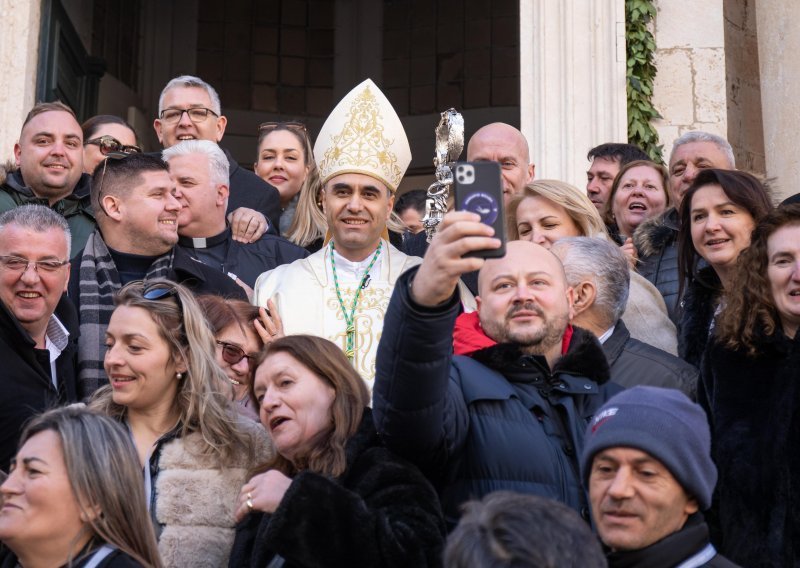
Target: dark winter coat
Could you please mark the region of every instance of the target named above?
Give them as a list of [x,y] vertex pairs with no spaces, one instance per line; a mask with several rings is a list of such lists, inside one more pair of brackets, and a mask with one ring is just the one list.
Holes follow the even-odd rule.
[[[739,568],[710,547],[708,527],[699,512],[690,516],[682,529],[643,549],[630,551],[612,552],[608,554],[609,568],[674,568],[680,566],[694,557],[695,562],[689,565],[693,567],[724,568]],[[702,561],[706,556],[711,557],[706,561]]]
[[452,356],[453,329],[460,305],[457,293],[441,307],[425,308],[412,302],[408,285],[417,270],[413,268],[400,277],[396,285],[385,318],[382,338],[379,343],[373,404],[378,430],[389,448],[420,466],[439,486],[448,524],[456,524],[461,503],[497,490],[511,490],[556,499],[572,507],[588,519],[588,505],[581,485],[576,456],[582,454],[584,430],[597,408],[622,388],[609,382],[608,365],[598,342],[589,332],[575,328],[567,351],[551,372],[544,357],[523,355],[516,344],[499,344],[477,351],[470,356]]
[[712,440],[712,455],[719,471],[714,502],[709,520],[714,540],[721,552],[736,562],[748,567],[799,566],[800,562],[800,451],[800,333],[792,341],[779,330],[771,336],[761,335],[760,352],[756,357],[747,356],[744,352],[723,347],[713,339],[703,359],[699,400],[709,416]]
[[12,457],[16,454],[19,437],[25,423],[32,417],[53,407],[77,401],[76,381],[77,369],[77,341],[79,333],[77,312],[65,294],[56,306],[55,314],[70,334],[68,344],[56,361],[56,367],[59,389],[52,385],[49,350],[35,348],[35,342],[1,301],[0,304],[0,359],[2,366],[0,385],[0,470],[7,471]]
[[679,293],[680,283],[678,271],[678,244],[679,218],[676,209],[670,208],[662,214],[644,222],[637,228],[633,236],[633,240],[638,252],[639,261],[637,265],[637,271],[648,280],[653,283],[662,295],[665,301],[670,318],[677,326],[680,320],[680,302]]
[[346,445],[347,468],[341,476],[333,478],[308,471],[297,473],[274,514],[252,513],[238,526],[229,564],[231,568],[266,568],[277,554],[286,561],[285,567],[408,567],[439,566],[445,531],[439,502],[434,489],[417,468],[386,450],[377,435],[370,411],[366,409],[359,429]]
[[699,368],[701,363],[701,359],[709,340],[712,331],[711,327],[721,295],[721,283],[713,268],[707,266],[699,271],[697,278],[687,285],[683,300],[683,306],[680,323],[678,327],[678,353],[681,358],[690,364]]
[[20,170],[7,171],[0,168],[0,209],[0,213],[7,211],[21,205],[32,204],[42,205],[50,207],[66,219],[71,231],[71,250],[73,255],[84,247],[89,235],[95,230],[96,224],[90,201],[90,191],[91,179],[88,174],[82,174],[71,194],[51,205],[48,199],[36,197],[31,189],[24,182]]
[[229,173],[229,186],[228,213],[242,207],[253,209],[263,214],[269,222],[269,234],[279,234],[279,221],[281,212],[280,203],[280,195],[276,188],[259,177],[253,172],[240,166],[228,149],[222,149],[229,161],[230,168]]
[[698,376],[698,370],[677,357],[655,347],[632,338],[623,321],[619,319],[612,334],[602,346],[610,367],[611,380],[626,388],[642,385],[679,389],[695,401]]
[[224,273],[233,273],[251,288],[255,286],[256,279],[264,272],[306,257],[310,254],[304,249],[279,236],[266,234],[253,243],[244,243],[233,240],[229,227],[222,234],[208,239],[202,239],[204,246],[195,248],[195,239],[180,236],[178,244],[188,255]]

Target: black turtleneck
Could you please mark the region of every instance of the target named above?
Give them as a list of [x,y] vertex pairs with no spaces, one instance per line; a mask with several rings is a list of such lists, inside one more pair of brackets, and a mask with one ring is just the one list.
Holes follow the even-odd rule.
[[109,252],[113,260],[121,281],[121,284],[124,285],[132,281],[144,279],[147,272],[151,266],[161,255],[151,256],[147,256],[121,252],[108,247]]

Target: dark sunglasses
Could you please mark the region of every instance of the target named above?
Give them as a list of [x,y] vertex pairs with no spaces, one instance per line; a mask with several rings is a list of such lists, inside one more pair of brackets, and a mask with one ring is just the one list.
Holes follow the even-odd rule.
[[268,132],[277,129],[286,129],[301,133],[306,136],[307,130],[304,123],[293,121],[281,121],[277,122],[271,121],[260,124],[258,129],[259,133],[266,131]]
[[170,297],[174,297],[181,313],[181,319],[183,312],[183,306],[178,292],[176,288],[167,284],[160,283],[150,285],[144,284],[144,288],[142,293],[142,297],[147,300],[154,301],[161,300]]
[[224,361],[231,365],[238,364],[242,359],[247,358],[248,360],[248,365],[252,365],[257,355],[247,355],[239,346],[219,340],[215,342],[222,347],[222,356]]
[[102,155],[106,156],[117,157],[117,158],[136,153],[137,154],[142,152],[140,147],[133,145],[123,145],[120,141],[109,135],[104,135],[104,136],[86,141],[85,144],[90,144],[97,145]]

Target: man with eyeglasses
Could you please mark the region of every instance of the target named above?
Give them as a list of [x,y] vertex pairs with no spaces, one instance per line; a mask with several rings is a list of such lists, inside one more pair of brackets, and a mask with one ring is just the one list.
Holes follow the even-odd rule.
[[60,102],[37,103],[27,115],[23,123],[19,140],[14,147],[14,168],[7,171],[0,167],[0,213],[25,204],[36,204],[48,206],[66,218],[72,235],[71,248],[75,251],[81,249],[96,225],[90,203],[90,177],[83,173],[83,142],[82,131],[73,109]]
[[105,333],[114,305],[114,295],[123,285],[136,280],[149,280],[162,277],[185,285],[195,293],[208,293],[245,300],[246,295],[240,286],[222,272],[194,259],[176,245],[178,240],[178,216],[181,209],[180,194],[170,176],[167,164],[157,157],[145,154],[134,154],[122,159],[108,159],[103,167],[97,169],[92,181],[92,202],[97,216],[98,228],[88,239],[85,248],[74,257],[68,288],[69,295],[79,312],[80,324],[78,393],[82,397],[87,397],[108,380],[103,367]]
[[[155,131],[164,150],[184,140],[208,140],[218,143],[223,139],[228,120],[221,112],[221,104],[219,96],[213,87],[198,77],[183,75],[170,80],[162,91],[159,100],[158,117],[154,122]],[[241,167],[228,150],[224,150],[230,164],[230,195],[227,211],[234,213],[230,221],[235,233],[247,233],[249,242],[258,239],[266,230],[277,235],[280,212],[279,192],[252,172]],[[256,211],[261,215],[254,215],[244,208]]]
[[2,363],[2,379],[0,383],[0,470],[6,471],[15,452],[22,427],[29,418],[53,406],[76,401],[76,363],[78,328],[78,317],[74,307],[64,294],[69,276],[70,230],[66,220],[48,207],[40,205],[22,205],[0,215],[0,359]]
[[308,256],[306,250],[277,235],[264,235],[253,243],[234,242],[225,214],[229,197],[229,162],[222,150],[215,143],[205,140],[186,140],[163,151],[163,160],[169,164],[171,177],[179,190],[182,207],[178,215],[179,246],[192,257],[244,283],[250,293],[258,276],[263,272]]

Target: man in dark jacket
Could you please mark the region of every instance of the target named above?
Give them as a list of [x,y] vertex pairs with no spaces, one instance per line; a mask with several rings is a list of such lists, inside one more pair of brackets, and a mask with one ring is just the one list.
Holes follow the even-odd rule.
[[698,370],[681,359],[648,344],[632,338],[621,318],[627,304],[630,278],[627,261],[620,248],[605,240],[585,237],[560,238],[550,250],[562,261],[569,285],[573,288],[575,314],[573,323],[591,332],[598,337],[610,366],[611,380],[627,388],[639,385],[647,385],[679,389],[692,399],[696,398]]
[[132,155],[120,160],[107,160],[104,168],[98,168],[92,182],[92,203],[97,214],[98,230],[91,234],[83,251],[74,257],[68,292],[79,310],[81,336],[79,344],[79,394],[85,398],[108,380],[103,369],[104,336],[114,304],[114,294],[127,282],[163,277],[183,284],[198,293],[208,293],[246,299],[245,291],[225,274],[193,259],[178,246],[178,215],[181,205],[167,165],[159,158],[148,155]]
[[226,223],[226,212],[229,193],[229,165],[226,156],[214,142],[203,140],[189,140],[172,146],[163,152],[164,160],[169,164],[171,176],[179,191],[182,208],[178,217],[179,246],[192,257],[243,282],[251,289],[260,274],[276,267],[309,256],[307,251],[279,236],[266,234],[254,242],[245,244],[232,239],[230,226]]
[[7,471],[11,459],[16,453],[19,436],[25,422],[33,416],[51,407],[76,400],[76,361],[78,324],[76,311],[64,294],[69,274],[70,230],[65,219],[44,205],[23,205],[0,215],[0,357],[3,363],[2,379],[0,383],[0,470]]
[[[447,522],[456,524],[461,503],[500,489],[530,493],[562,501],[588,518],[587,501],[578,476],[577,459],[582,449],[585,424],[604,401],[620,387],[608,383],[608,367],[598,342],[589,332],[571,326],[572,295],[559,260],[543,247],[523,241],[509,242],[505,258],[487,261],[462,255],[471,251],[495,248],[500,244],[488,226],[480,223],[478,216],[464,211],[447,214],[420,267],[405,272],[395,287],[386,317],[378,351],[373,407],[379,432],[391,450],[416,463],[439,485]],[[456,285],[461,274],[480,268],[478,310],[481,326],[488,346],[465,356],[452,356],[452,332],[460,308]]]
[[[185,75],[170,80],[161,92],[159,99],[158,116],[154,121],[154,128],[160,142],[165,150],[183,140],[208,140],[219,143],[225,134],[228,119],[222,114],[220,97],[211,85],[197,77]],[[277,189],[260,178],[254,173],[241,167],[230,153],[226,151],[230,166],[230,195],[228,211],[233,212],[241,207],[259,212],[265,218],[247,216],[246,222],[252,224],[262,223],[254,231],[253,239],[258,238],[267,228],[268,221],[270,232],[276,234],[280,215],[280,199]],[[235,212],[232,221],[235,232],[239,233],[239,217]]]
[[25,118],[18,143],[14,147],[14,167],[5,171],[0,182],[0,213],[24,204],[36,204],[48,206],[66,218],[72,235],[71,251],[80,250],[95,227],[94,217],[90,206],[89,185],[89,176],[83,173],[83,147],[82,130],[71,108],[60,102],[50,102],[36,104]]
[[637,386],[615,396],[598,411],[586,431],[584,448],[581,458],[581,473],[589,491],[593,518],[600,538],[609,550],[608,559],[610,568],[697,567],[735,568],[734,564],[717,553],[709,538],[709,530],[700,511],[709,509],[718,472],[711,458],[710,433],[706,416],[701,407],[674,389]]

